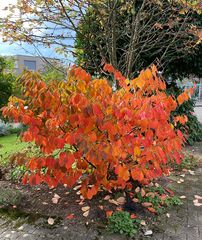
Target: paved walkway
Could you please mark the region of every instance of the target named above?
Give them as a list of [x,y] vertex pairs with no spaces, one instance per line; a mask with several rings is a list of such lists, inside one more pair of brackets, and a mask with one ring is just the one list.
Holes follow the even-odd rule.
[[199,121],[202,123],[202,102],[201,105],[196,106],[195,109],[195,113]]
[[[185,196],[186,198],[181,200],[185,203],[181,206],[173,208],[169,213],[171,217],[162,217],[159,223],[157,231],[161,232],[156,234],[150,239],[155,240],[202,240],[202,200],[198,200],[201,206],[195,206],[193,201],[195,201],[195,195],[202,196],[202,166],[194,172],[190,172],[195,175],[192,175],[189,173],[184,176],[186,177],[176,176],[172,177],[173,181],[172,188],[176,190],[178,196]],[[184,182],[180,184],[176,182],[180,179],[178,178],[183,178]]]

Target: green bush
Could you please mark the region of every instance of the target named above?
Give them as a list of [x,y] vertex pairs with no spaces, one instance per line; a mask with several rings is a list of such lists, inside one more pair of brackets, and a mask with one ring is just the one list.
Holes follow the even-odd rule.
[[11,134],[15,134],[19,135],[24,129],[23,125],[22,124],[18,124],[16,125],[8,123],[4,123],[4,122],[0,120],[0,137],[3,136],[7,136]]
[[114,233],[118,233],[132,237],[133,236],[137,233],[137,229],[138,227],[139,226],[135,225],[135,220],[131,219],[130,215],[129,213],[124,211],[119,211],[121,212],[114,212],[109,218],[109,223],[108,227],[109,231]]
[[165,200],[165,204],[169,207],[174,206],[179,206],[183,204],[183,203],[179,197],[175,196],[168,198]]
[[[187,136],[187,144],[192,145],[195,143],[193,142],[198,142],[202,141],[202,125],[194,114],[194,109],[196,101],[196,96],[197,92],[195,92],[195,93],[190,100],[186,101],[176,109],[176,110],[172,115],[173,117],[179,115],[186,115],[188,118],[188,122],[184,125],[182,125],[178,123],[177,127]],[[167,91],[168,95],[172,95],[176,97],[181,94],[184,90],[184,88],[179,86],[178,86],[176,82],[173,81],[169,84],[168,82],[168,86]]]
[[9,134],[9,128],[10,128],[9,124],[7,124],[3,122],[0,120],[0,136],[5,136]]
[[15,76],[9,71],[11,67],[10,61],[8,59],[8,61],[2,57],[0,57],[0,109],[6,104],[10,96],[12,95],[13,91],[14,84],[15,80]]

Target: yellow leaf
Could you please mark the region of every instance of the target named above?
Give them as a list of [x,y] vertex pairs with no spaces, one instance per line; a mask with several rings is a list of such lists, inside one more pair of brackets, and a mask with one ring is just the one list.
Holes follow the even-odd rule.
[[137,146],[135,146],[134,149],[134,156],[136,157],[140,156],[141,152],[140,148]]

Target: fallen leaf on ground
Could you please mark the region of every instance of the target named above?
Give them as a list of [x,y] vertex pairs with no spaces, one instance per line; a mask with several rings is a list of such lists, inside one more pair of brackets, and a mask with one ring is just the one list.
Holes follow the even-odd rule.
[[194,202],[194,206],[198,206],[196,207],[202,206],[202,203],[197,203],[199,202],[195,203]]
[[60,199],[61,197],[57,194],[55,192],[54,197],[55,198]]
[[42,202],[43,205],[48,205],[48,203],[46,202]]
[[79,190],[81,187],[81,185],[77,185],[77,186],[72,189],[76,191]]
[[105,199],[106,201],[110,199],[110,196],[108,195],[104,197],[104,201]]
[[153,207],[149,207],[148,210],[152,213],[156,213],[156,211]]
[[160,199],[164,201],[165,200],[167,199],[165,198],[169,197],[165,194],[161,194],[163,195],[159,196]]
[[140,187],[137,187],[135,190],[136,193],[139,193],[140,191]]
[[179,182],[179,184],[184,182],[184,179],[180,178],[177,182],[178,184]]
[[74,214],[70,213],[72,214],[67,215],[66,218],[67,219],[73,219],[74,218]]
[[88,210],[84,212],[83,215],[84,217],[88,217],[89,213],[89,210]]
[[143,198],[146,194],[145,190],[142,188],[141,191],[141,195]]
[[186,196],[183,195],[178,198],[182,199],[186,199]]
[[174,196],[174,193],[171,189],[167,188],[163,188],[172,196]]
[[124,197],[119,197],[116,201],[120,204],[122,205],[123,204],[127,201],[126,200]]
[[85,212],[89,210],[91,208],[88,206],[83,207],[81,208],[83,212]]
[[202,196],[196,195],[194,195],[195,198],[199,200],[202,200]]
[[114,204],[118,206],[120,204],[118,202],[113,199],[109,199],[108,201],[110,201],[108,202]]
[[170,214],[168,213],[165,215],[169,218],[170,218]]
[[194,205],[196,203],[198,203],[198,199],[197,199],[193,200]]
[[99,207],[102,211],[104,209],[103,205],[99,205]]
[[49,225],[53,225],[54,223],[54,219],[49,217],[48,219],[48,223]]
[[55,204],[57,204],[59,200],[58,198],[52,198],[52,202]]
[[55,192],[53,199],[52,197],[52,202],[55,204],[57,204],[59,200],[61,197],[57,194]]
[[133,198],[132,201],[136,203],[139,202],[139,199],[135,198]]
[[153,234],[152,230],[147,230],[144,234],[145,236],[149,236]]
[[113,214],[113,211],[109,211],[111,210],[107,211],[106,212],[106,216],[109,217]]
[[137,218],[137,215],[136,214],[132,214],[130,215],[131,219],[133,219]]
[[143,220],[139,223],[143,226],[146,226],[146,222]]
[[189,170],[187,171],[191,174],[189,175],[195,175],[195,172],[191,170]]
[[145,202],[141,204],[145,207],[149,207],[152,206],[152,203],[150,202]]

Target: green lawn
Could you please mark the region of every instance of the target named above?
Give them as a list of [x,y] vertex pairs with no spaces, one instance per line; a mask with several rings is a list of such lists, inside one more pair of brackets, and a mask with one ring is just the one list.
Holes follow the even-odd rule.
[[0,137],[0,164],[6,164],[8,161],[9,160],[9,156],[20,151],[21,151],[28,146],[28,143],[21,142],[19,138],[16,134],[12,134],[12,135]]

